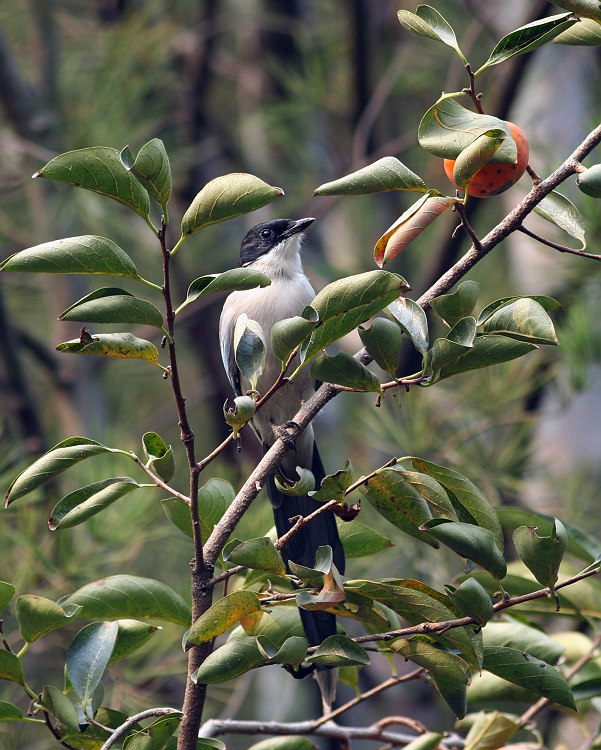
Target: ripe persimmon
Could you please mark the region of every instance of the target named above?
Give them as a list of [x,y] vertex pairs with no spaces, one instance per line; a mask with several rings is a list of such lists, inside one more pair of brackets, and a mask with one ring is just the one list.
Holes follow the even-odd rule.
[[[474,175],[467,186],[467,192],[469,196],[481,198],[485,198],[502,193],[518,181],[525,171],[529,161],[529,144],[524,132],[512,122],[505,121],[513,137],[517,147],[517,161],[513,163],[488,163]],[[448,178],[453,182],[453,171],[456,160],[444,159],[444,169]]]

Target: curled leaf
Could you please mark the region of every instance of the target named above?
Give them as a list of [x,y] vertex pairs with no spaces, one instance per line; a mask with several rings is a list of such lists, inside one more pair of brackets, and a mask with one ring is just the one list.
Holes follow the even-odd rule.
[[445,196],[434,196],[429,193],[423,196],[398,218],[380,238],[377,242],[374,251],[374,258],[377,265],[381,267],[399,254],[440,215],[453,204],[459,202],[458,199]]

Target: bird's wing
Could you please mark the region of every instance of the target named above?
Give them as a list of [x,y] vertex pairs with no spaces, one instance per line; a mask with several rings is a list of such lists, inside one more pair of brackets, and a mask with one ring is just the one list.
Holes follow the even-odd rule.
[[226,374],[231,385],[237,396],[242,395],[240,375],[235,359],[233,345],[234,331],[236,320],[233,316],[230,306],[228,304],[229,296],[225,303],[221,314],[219,328],[220,347],[222,360]]

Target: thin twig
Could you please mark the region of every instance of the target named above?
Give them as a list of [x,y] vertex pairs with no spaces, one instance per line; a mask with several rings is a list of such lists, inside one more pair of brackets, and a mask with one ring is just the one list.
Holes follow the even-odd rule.
[[586,252],[583,250],[574,249],[567,246],[556,243],[532,231],[522,225],[516,228],[517,230],[541,243],[559,251],[560,252],[572,254],[599,261],[601,261],[601,255],[594,254]]
[[122,724],[114,730],[109,738],[105,741],[99,750],[109,750],[117,741],[124,734],[133,726],[140,721],[148,718],[165,716],[171,714],[182,714],[179,710],[168,707],[161,707],[146,710],[131,716]]
[[182,493],[179,492],[163,481],[149,467],[145,465],[139,457],[134,454],[130,454],[132,458],[140,467],[152,480],[154,484],[169,493],[169,494],[182,500],[188,505],[190,505],[190,498]]
[[[357,696],[346,703],[316,720],[315,725],[317,727],[335,718],[368,699],[396,685],[418,678],[425,672],[421,667],[405,675],[390,678],[371,689]],[[419,734],[425,733],[425,729],[414,720],[410,726]]]

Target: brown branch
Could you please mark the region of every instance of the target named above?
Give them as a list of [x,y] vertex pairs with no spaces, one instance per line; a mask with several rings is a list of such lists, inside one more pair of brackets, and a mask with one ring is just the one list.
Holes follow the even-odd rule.
[[332,722],[321,724],[320,720],[285,723],[272,721],[239,721],[210,719],[201,728],[201,737],[214,737],[224,734],[265,734],[277,736],[294,734],[299,735],[314,735],[334,739],[340,742],[347,742],[351,740],[375,740],[388,743],[393,746],[403,746],[416,739],[415,734],[405,734],[390,732],[378,722],[367,727],[341,726]]
[[135,462],[152,480],[154,484],[169,493],[169,494],[182,500],[188,505],[190,505],[190,498],[182,493],[179,492],[158,477],[149,467],[145,465],[139,457],[132,453],[131,456]]

